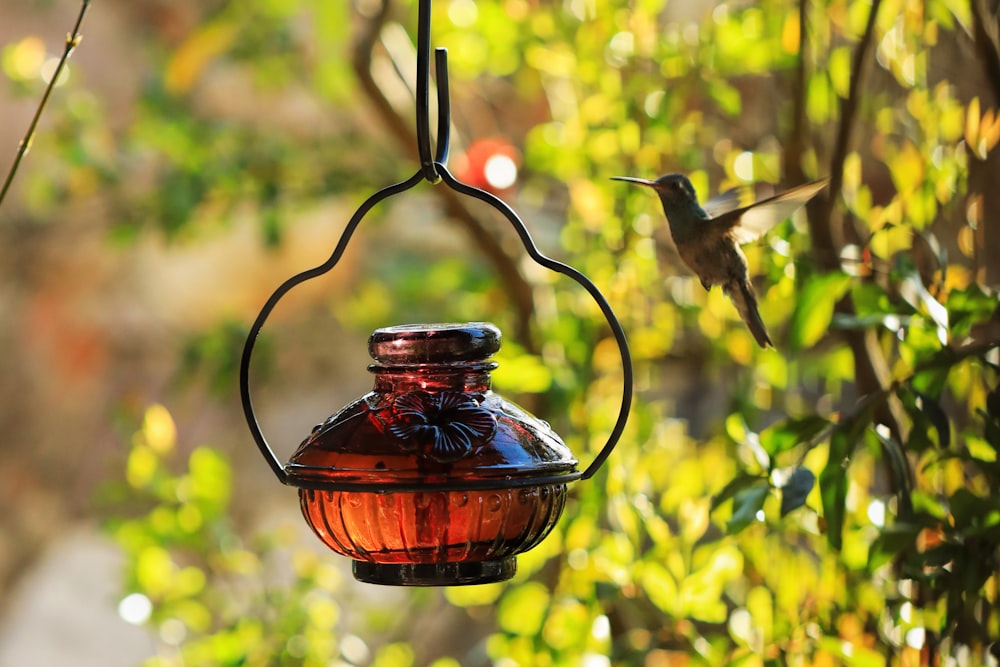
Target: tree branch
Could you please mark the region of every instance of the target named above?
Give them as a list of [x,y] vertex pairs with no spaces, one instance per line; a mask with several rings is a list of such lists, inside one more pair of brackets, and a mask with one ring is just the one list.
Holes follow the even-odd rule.
[[[984,66],[986,78],[991,88],[994,104],[1000,105],[1000,47],[997,43],[996,26],[998,18],[994,15],[988,21],[984,14],[989,10],[981,0],[970,0],[973,23],[974,44],[979,58]],[[994,26],[992,35],[988,26]]]
[[852,56],[851,73],[847,97],[843,100],[833,152],[831,157],[829,194],[810,228],[821,265],[830,270],[839,269],[839,255],[844,243],[843,225],[848,223],[846,219],[841,219],[840,224],[836,224],[833,213],[835,198],[842,189],[844,165],[848,154],[860,104],[860,92],[867,73],[877,16],[882,0],[873,0],[864,32]]
[[799,51],[793,81],[793,99],[792,124],[789,136],[785,143],[784,159],[786,175],[791,183],[799,183],[807,181],[802,168],[801,158],[805,149],[807,124],[806,103],[806,55],[808,40],[807,22],[808,18],[808,0],[799,0]]
[[90,0],[83,0],[76,22],[71,32],[67,34],[64,51],[53,73],[24,137],[19,144],[17,152],[0,191],[0,206],[4,200],[21,162],[30,149],[40,118],[53,90],[57,83],[66,63],[73,51],[83,38],[80,32],[81,24],[89,4]]
[[[844,245],[844,226],[852,223],[847,215],[835,218],[835,201],[842,188],[844,164],[849,153],[853,134],[859,112],[863,85],[870,62],[876,22],[882,0],[873,0],[864,32],[852,56],[851,74],[847,97],[843,101],[829,170],[830,180],[828,196],[819,201],[809,217],[809,225],[816,261],[826,271],[840,270],[840,254]],[[855,367],[855,381],[859,394],[863,396],[886,392],[892,383],[891,369],[883,353],[875,329],[843,331],[843,335],[851,349]],[[903,408],[896,397],[891,396],[877,407],[875,418],[887,426],[897,442],[905,443],[908,435],[908,424]],[[837,312],[847,314],[856,312],[849,293],[836,306]],[[891,480],[894,489],[907,488],[908,480]]]

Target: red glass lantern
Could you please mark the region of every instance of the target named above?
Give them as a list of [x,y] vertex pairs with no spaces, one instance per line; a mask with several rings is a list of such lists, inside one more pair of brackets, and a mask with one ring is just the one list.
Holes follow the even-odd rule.
[[[353,559],[356,578],[375,583],[410,584],[449,584],[506,579],[514,573],[514,555],[535,546],[553,528],[565,505],[566,476],[575,472],[576,459],[549,426],[493,392],[490,387],[491,357],[500,347],[500,330],[488,323],[398,326],[377,330],[370,339],[369,350],[376,363],[368,367],[375,375],[374,390],[315,428],[286,466],[290,481],[300,487],[302,513],[319,538],[330,548]],[[347,490],[329,489],[344,484]]]
[[[593,476],[622,435],[631,402],[632,368],[625,333],[607,302],[590,280],[573,268],[541,255],[517,214],[493,194],[457,181],[447,170],[449,113],[445,51],[437,49],[439,125],[436,156],[430,156],[427,99],[430,0],[419,0],[417,134],[422,166],[416,174],[371,196],[352,217],[328,262],[290,278],[268,299],[249,332],[241,360],[240,387],[245,417],[257,446],[281,482],[298,487],[303,515],[318,537],[334,551],[354,559],[354,576],[364,582],[399,585],[453,585],[502,581],[514,575],[516,555],[535,546],[551,531],[564,508],[568,482]],[[249,367],[255,341],[272,309],[290,289],[331,269],[338,262],[358,224],[376,203],[425,181],[443,182],[458,193],[479,199],[501,212],[515,228],[529,256],[543,267],[570,277],[587,290],[603,312],[621,353],[624,386],[619,416],[605,446],[582,473],[574,456],[548,425],[491,391],[490,373],[497,365],[490,359],[500,347],[501,331],[487,323],[403,325],[376,330],[368,341],[375,381],[373,390],[315,427],[286,465],[281,464],[265,439],[254,414],[249,389]]]

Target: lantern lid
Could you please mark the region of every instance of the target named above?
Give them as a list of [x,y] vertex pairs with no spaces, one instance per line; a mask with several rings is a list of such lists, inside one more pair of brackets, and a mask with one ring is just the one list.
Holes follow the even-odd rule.
[[501,334],[499,328],[488,322],[413,324],[400,325],[376,329],[370,337],[368,346],[371,357],[382,365],[441,364],[450,364],[486,360],[500,350]]

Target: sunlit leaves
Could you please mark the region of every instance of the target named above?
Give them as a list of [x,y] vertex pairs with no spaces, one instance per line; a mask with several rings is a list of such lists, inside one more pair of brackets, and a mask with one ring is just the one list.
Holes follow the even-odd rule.
[[734,534],[741,531],[752,523],[762,509],[765,501],[770,491],[770,484],[765,480],[755,482],[755,483],[735,493],[733,497],[733,510],[730,518],[726,525],[726,529],[729,534]]
[[975,335],[975,326],[983,327],[1000,304],[1000,296],[984,289],[981,285],[972,284],[963,289],[954,290],[949,294],[946,304],[950,326],[950,334],[953,339],[960,339],[965,336]]
[[834,93],[827,74],[823,72],[818,72],[811,75],[807,83],[806,100],[806,111],[811,121],[821,124],[831,118],[834,108]]
[[35,35],[22,38],[18,41],[5,46],[0,57],[0,66],[5,74],[12,80],[25,82],[34,79],[41,79],[41,69],[46,59],[46,49],[44,41]]
[[164,73],[164,83],[166,90],[172,94],[183,94],[188,92],[195,83],[202,71],[213,59],[227,50],[237,35],[236,27],[230,23],[216,22],[200,27],[187,37],[174,51]]
[[414,663],[414,652],[412,647],[408,643],[400,642],[394,642],[381,647],[376,654],[372,663],[372,667],[412,667]]
[[1000,116],[995,109],[989,109],[981,115],[979,97],[974,97],[968,105],[964,135],[967,146],[978,159],[985,160],[988,154],[1000,141]]
[[722,80],[712,80],[707,82],[708,86],[708,92],[711,97],[724,113],[731,116],[735,116],[739,114],[742,107],[740,94],[736,89]]
[[506,388],[512,391],[524,393],[540,393],[549,389],[552,384],[552,371],[539,356],[527,354],[516,345],[509,343],[505,343],[497,360],[501,367],[493,375],[494,385],[498,391],[502,391]]
[[[911,451],[920,452],[932,446],[947,447],[951,444],[950,420],[940,405],[938,401],[929,395],[904,389],[899,391],[904,406],[910,414],[914,424],[914,429],[907,444]],[[930,438],[932,433],[936,434],[936,442]]]
[[812,346],[828,331],[833,315],[835,303],[844,295],[851,283],[851,276],[839,273],[832,273],[810,278],[797,298],[796,305],[789,327],[789,343],[795,350]]
[[898,192],[905,197],[910,195],[921,186],[925,179],[925,169],[926,161],[919,153],[915,145],[909,142],[905,142],[900,149],[891,156],[888,163],[893,180]]
[[545,618],[548,609],[550,596],[548,591],[541,583],[529,582],[517,587],[504,596],[498,609],[498,622],[501,628],[513,634],[527,636],[533,636],[539,633]]
[[839,550],[843,545],[843,528],[847,510],[846,503],[849,479],[848,471],[854,451],[858,447],[876,408],[885,397],[881,394],[873,394],[864,398],[850,414],[844,416],[836,425],[830,436],[827,461],[819,477],[822,504],[826,526],[827,539],[831,547]]
[[[341,613],[330,593],[341,581],[339,573],[311,553],[294,555],[289,573],[273,584],[262,580],[264,560],[277,543],[276,534],[250,547],[243,544],[230,523],[230,464],[216,451],[203,447],[193,449],[184,466],[175,444],[176,432],[171,415],[162,405],[150,406],[133,440],[129,461],[129,482],[134,488],[128,497],[127,517],[110,520],[107,526],[126,556],[126,600],[147,602],[148,609],[139,616],[129,616],[130,622],[147,625],[164,652],[144,663],[148,667],[188,664],[298,665],[326,665],[340,653],[335,631]],[[122,613],[131,613],[127,604]]]
[[[990,388],[995,358],[951,359],[953,348],[990,341],[996,295],[976,284],[975,272],[935,251],[932,270],[919,274],[907,263],[931,228],[943,240],[959,220],[958,248],[970,259],[982,260],[979,235],[990,213],[983,200],[965,196],[967,164],[988,154],[998,121],[983,102],[968,103],[966,81],[948,79],[926,86],[928,55],[953,24],[968,25],[968,3],[938,0],[919,10],[898,1],[882,10],[875,37],[880,68],[860,97],[840,193],[829,192],[834,224],[845,231],[844,272],[823,273],[802,215],[747,252],[777,350],[758,351],[717,289],[707,295],[665,246],[653,242],[665,223],[654,197],[610,185],[606,176],[686,172],[704,198],[713,184],[735,177],[788,181],[794,160],[811,176],[826,175],[844,99],[857,75],[851,63],[872,4],[842,0],[809,9],[803,27],[795,4],[718,5],[684,23],[671,18],[686,5],[652,0],[621,4],[437,1],[434,38],[450,48],[456,126],[462,134],[496,127],[524,150],[524,176],[513,199],[550,248],[599,282],[626,326],[636,364],[636,403],[625,437],[601,473],[574,489],[570,507],[551,537],[520,559],[515,583],[448,590],[446,599],[479,618],[495,612],[486,651],[497,664],[580,665],[592,652],[618,664],[659,664],[675,654],[703,664],[758,664],[769,656],[825,664],[872,661],[871,643],[900,633],[886,609],[886,595],[906,596],[889,573],[871,573],[918,550],[913,573],[927,565],[938,579],[964,533],[940,548],[928,542],[939,524],[985,531],[973,518],[989,496],[981,487],[1000,441],[1000,426]],[[127,482],[157,507],[115,531],[134,557],[145,552],[141,587],[213,611],[213,645],[197,633],[197,613],[171,609],[188,634],[188,660],[211,654],[254,665],[248,646],[281,658],[255,664],[417,664],[416,652],[402,643],[338,656],[336,576],[319,574],[323,558],[293,558],[297,587],[253,620],[219,613],[205,592],[218,593],[217,576],[260,578],[263,556],[241,544],[226,526],[231,476],[224,458],[204,447],[178,459],[165,421],[151,412],[149,433],[139,436],[128,461]],[[355,154],[378,179],[409,164],[386,147],[306,140],[191,117],[179,100],[210,72],[211,52],[179,54],[133,131],[137,153],[155,154],[161,170],[140,214],[177,233],[237,202],[259,213],[271,241],[278,244],[287,209],[353,187],[347,178]],[[494,380],[499,391],[531,394],[582,459],[602,446],[619,401],[618,358],[593,307],[562,286],[532,275],[537,352],[506,344]],[[370,257],[372,264],[335,311],[342,324],[364,330],[396,321],[506,311],[508,297],[481,265],[464,256],[399,258],[387,238]],[[368,18],[346,21],[349,4],[263,2],[264,23],[216,57],[248,67],[256,84],[273,91],[298,78],[317,85],[325,99],[347,99],[354,86],[341,61],[348,31]],[[840,333],[863,336],[887,356],[889,383],[872,389]],[[196,340],[189,364],[223,378],[235,328]],[[795,65],[803,58],[807,137],[791,146]],[[876,422],[875,410],[893,396],[902,402],[905,442]],[[897,487],[873,496],[910,472],[916,477],[912,517]],[[312,59],[292,68],[305,33]],[[864,513],[870,499],[883,503],[878,521]],[[239,26],[249,5],[219,19]],[[211,559],[197,551],[221,532]],[[389,167],[366,163],[390,154]]]
[[663,565],[655,562],[646,562],[638,570],[638,579],[644,592],[655,605],[669,613],[677,614],[679,604],[677,583],[674,578]]
[[848,97],[851,73],[851,51],[849,47],[845,46],[841,46],[832,51],[827,62],[827,70],[832,88],[839,97],[844,98]]
[[830,426],[829,420],[819,415],[812,414],[799,418],[789,418],[778,422],[760,433],[760,444],[772,459],[802,443],[807,443]]

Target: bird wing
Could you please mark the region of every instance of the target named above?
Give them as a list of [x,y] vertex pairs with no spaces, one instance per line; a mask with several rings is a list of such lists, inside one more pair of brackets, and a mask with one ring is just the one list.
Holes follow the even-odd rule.
[[[828,178],[795,187],[781,193],[748,205],[740,205],[746,195],[741,188],[729,191],[706,203],[705,209],[712,220],[712,225],[720,232],[730,232],[736,242],[742,245],[754,241],[778,223],[788,218],[827,185]],[[734,203],[738,207],[725,210],[725,205]]]
[[[702,207],[710,218],[716,218],[733,211],[747,207],[758,201],[775,194],[774,188],[768,184],[755,184],[738,186],[723,192],[713,197],[704,203]],[[768,191],[762,191],[763,187],[767,187]]]

